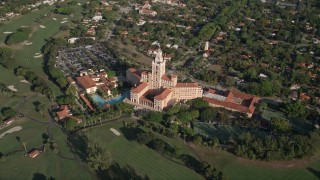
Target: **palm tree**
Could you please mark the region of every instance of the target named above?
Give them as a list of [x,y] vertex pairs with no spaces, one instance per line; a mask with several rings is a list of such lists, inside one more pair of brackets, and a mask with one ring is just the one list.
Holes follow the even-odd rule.
[[28,142],[24,141],[23,140],[22,145],[24,149],[26,155],[27,154],[27,150],[26,147],[27,143]]

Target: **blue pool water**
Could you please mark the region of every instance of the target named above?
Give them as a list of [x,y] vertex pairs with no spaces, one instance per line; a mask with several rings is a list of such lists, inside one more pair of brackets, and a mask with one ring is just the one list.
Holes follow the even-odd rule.
[[103,99],[101,96],[97,95],[92,96],[93,101],[99,105],[101,107],[102,107],[107,104],[113,105],[119,103],[123,101],[124,99],[129,97],[130,93],[131,92],[127,91],[125,92],[121,95],[107,100]]

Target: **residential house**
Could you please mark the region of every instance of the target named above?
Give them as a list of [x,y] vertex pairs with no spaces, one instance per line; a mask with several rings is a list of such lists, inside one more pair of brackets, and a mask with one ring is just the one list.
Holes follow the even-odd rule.
[[14,122],[15,118],[14,117],[10,117],[8,118],[3,121],[5,125],[9,125]]
[[32,149],[34,150],[31,150],[28,154],[30,158],[34,158],[38,156],[40,153],[40,151],[36,149]]

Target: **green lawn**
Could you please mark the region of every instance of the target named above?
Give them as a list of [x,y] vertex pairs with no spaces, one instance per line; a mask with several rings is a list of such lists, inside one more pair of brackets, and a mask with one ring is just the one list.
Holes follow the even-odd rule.
[[0,134],[11,128],[17,126],[21,126],[22,130],[11,134],[7,134],[4,138],[0,139],[0,145],[1,149],[0,151],[5,154],[15,150],[22,149],[21,143],[18,142],[16,138],[17,136],[20,137],[21,141],[26,141],[27,143],[27,148],[31,148],[42,144],[42,134],[46,132],[46,126],[39,123],[37,123],[27,119],[19,119],[4,129],[0,130]]
[[[33,179],[34,173],[41,173],[49,177],[53,177],[56,179],[96,179],[96,177],[86,165],[80,164],[68,147],[65,136],[59,128],[55,127],[51,131],[59,149],[60,154],[70,159],[65,159],[54,153],[52,150],[48,149],[38,157],[32,159],[28,157],[24,157],[23,152],[19,152],[4,158],[0,159],[0,179]],[[34,31],[28,40],[34,44],[27,46],[18,45],[9,47],[13,49],[18,66],[19,65],[29,68],[42,78],[47,79],[47,77],[43,70],[43,58],[34,58],[35,53],[41,53],[41,48],[45,43],[45,39],[55,36],[59,33],[59,28],[62,24],[63,18],[68,18],[68,23],[64,24],[71,24],[70,16],[57,15],[53,14],[46,17],[43,16],[51,11],[53,7],[48,7],[10,20],[0,27],[0,41],[3,42],[7,36],[1,32],[11,31],[13,32],[22,26],[27,26],[32,27]],[[21,112],[28,116],[42,121],[47,123],[47,118],[41,117],[39,113],[35,111],[34,101],[39,101],[48,107],[52,104],[47,97],[32,92],[30,88],[30,84],[20,82],[24,78],[15,76],[12,71],[6,69],[0,66],[0,81],[8,85],[13,85],[18,90],[16,96],[10,97],[4,95],[0,95],[0,109],[3,107],[14,107],[20,100],[22,96],[27,96],[27,100],[20,108]],[[21,143],[16,139],[17,135],[22,141],[26,141],[28,149],[42,145],[43,141],[42,134],[47,131],[47,124],[43,124],[27,119],[21,119],[15,121],[12,125],[0,130],[0,134],[13,127],[19,125],[23,128],[21,131],[7,135],[2,139],[0,139],[0,152],[4,154],[14,151],[22,149]],[[48,84],[54,89],[56,95],[60,95],[61,93],[58,87],[54,85],[51,81],[47,80]],[[80,7],[76,7],[77,12],[73,19],[77,19],[81,17],[80,12]],[[46,26],[46,28],[40,28],[40,24]],[[39,19],[41,23],[34,22]],[[85,1],[79,0],[80,3]],[[55,22],[53,18],[57,19]]]
[[202,179],[202,177],[183,165],[172,161],[164,157],[152,150],[135,142],[132,142],[126,139],[123,135],[119,136],[114,135],[110,130],[111,127],[116,129],[120,132],[119,128],[123,126],[121,122],[115,122],[111,123],[97,127],[88,131],[89,139],[96,139],[109,149],[111,153],[113,160],[117,162],[122,166],[129,165],[135,169],[137,173],[144,177],[146,175],[151,179]]
[[[319,179],[320,166],[320,162],[316,162],[302,167],[284,168],[278,167],[269,167],[260,163],[251,163],[245,162],[239,159],[233,155],[225,151],[215,152],[210,151],[201,149],[203,150],[198,150],[201,157],[212,164],[216,167],[221,170],[226,174],[229,179],[234,180],[285,180],[314,180]],[[312,169],[311,171],[306,168]],[[313,170],[315,174],[311,172]],[[318,176],[316,175],[318,171]]]
[[[33,159],[24,156],[22,151],[0,160],[0,179],[20,179],[32,179],[34,173],[40,173],[44,174],[48,177],[53,177],[56,179],[95,179],[95,175],[84,165],[82,165],[76,160],[63,159],[51,150],[47,148],[46,151],[41,154],[37,157]],[[21,139],[21,141],[26,141],[28,150],[41,145],[43,141],[42,134],[47,132],[46,131],[47,126],[28,120],[21,120],[0,131],[1,133],[17,125],[22,126],[23,130],[5,136],[3,139],[0,139],[0,152],[4,154],[17,150],[23,149],[20,142],[16,138],[18,135]],[[75,158],[67,146],[65,137],[59,128],[56,127],[52,129],[53,136],[58,145],[59,150],[62,155],[68,158]]]

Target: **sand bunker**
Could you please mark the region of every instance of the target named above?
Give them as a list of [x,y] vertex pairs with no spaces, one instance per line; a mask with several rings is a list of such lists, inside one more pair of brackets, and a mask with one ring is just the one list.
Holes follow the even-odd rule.
[[3,34],[12,34],[14,32],[3,32]]
[[24,83],[30,83],[26,80],[22,80],[19,82]]
[[40,28],[44,28],[42,29],[47,28],[43,25],[40,25]]
[[29,42],[24,45],[28,45],[26,46],[31,45],[34,43],[31,42]]
[[110,129],[116,136],[120,136],[121,135],[120,132],[119,133],[116,129],[110,128]]
[[69,18],[63,18],[63,20],[67,20]]
[[8,86],[7,87],[7,88],[15,92],[19,91],[13,86],[15,85],[10,85]]
[[58,20],[55,18],[53,18],[53,20]]
[[35,55],[34,58],[39,58],[43,56],[42,54],[38,55]]
[[22,130],[22,127],[21,126],[18,126],[14,127],[8,130],[0,135],[0,140],[2,138],[7,134],[13,133],[18,131]]
[[62,21],[61,24],[63,24],[69,21]]

